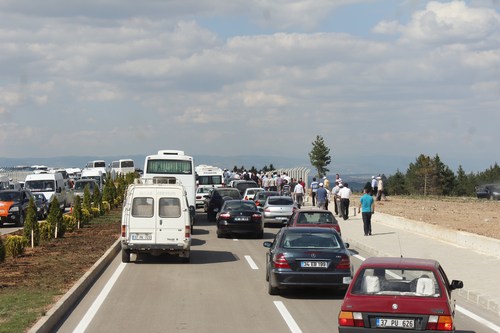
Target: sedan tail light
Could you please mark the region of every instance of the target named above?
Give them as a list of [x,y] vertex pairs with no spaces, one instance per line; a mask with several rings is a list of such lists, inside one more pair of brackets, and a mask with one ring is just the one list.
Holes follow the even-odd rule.
[[253,219],[251,220],[259,220],[263,217],[262,216],[261,214],[253,214],[251,218]]
[[230,218],[232,216],[228,213],[221,213],[219,216],[219,218],[226,219]]
[[429,318],[426,329],[429,330],[448,331],[452,331],[453,329],[453,321],[451,316],[444,316],[430,315]]
[[349,257],[343,255],[340,261],[337,265],[336,268],[339,269],[350,269],[350,261]]
[[362,327],[364,327],[363,319],[362,317],[362,313],[358,312],[342,311],[339,313],[338,320],[338,325],[341,326]]
[[277,268],[290,268],[289,263],[288,263],[284,254],[280,253],[281,254],[276,255],[274,259],[274,267]]

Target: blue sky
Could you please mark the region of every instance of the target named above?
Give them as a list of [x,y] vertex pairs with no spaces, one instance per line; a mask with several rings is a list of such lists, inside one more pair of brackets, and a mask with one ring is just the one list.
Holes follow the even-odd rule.
[[468,172],[482,171],[499,160],[500,88],[500,0],[454,1],[324,0],[140,1],[127,0],[49,1],[1,0],[0,9],[0,157],[97,156],[151,154],[160,149],[181,149],[192,155],[266,155],[273,162],[276,156],[306,157],[317,134],[323,136],[332,154],[331,172],[349,173],[354,168],[374,174],[387,159],[387,170],[404,169],[420,155],[438,156],[454,170],[460,165]]

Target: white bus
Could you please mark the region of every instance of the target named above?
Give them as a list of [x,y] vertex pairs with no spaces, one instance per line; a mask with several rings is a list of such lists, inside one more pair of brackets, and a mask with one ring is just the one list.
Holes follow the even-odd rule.
[[146,182],[156,177],[172,177],[172,183],[175,184],[175,179],[180,180],[186,191],[189,205],[196,209],[196,198],[195,200],[196,183],[195,170],[193,157],[185,155],[184,151],[176,150],[159,150],[156,155],[148,155],[145,159],[144,169],[142,179]]
[[111,164],[111,173],[114,180],[114,176],[121,175],[126,175],[126,174],[135,172],[135,168],[134,161],[131,159],[121,159],[117,161],[113,161]]
[[196,179],[198,187],[223,187],[224,183],[223,170],[218,167],[206,165],[199,165],[195,167],[196,175]]

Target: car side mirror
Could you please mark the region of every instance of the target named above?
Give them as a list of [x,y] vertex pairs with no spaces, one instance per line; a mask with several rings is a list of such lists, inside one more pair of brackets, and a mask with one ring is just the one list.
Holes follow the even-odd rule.
[[265,242],[263,242],[263,246],[267,248],[271,248],[273,244],[273,242],[267,241]]
[[216,213],[219,212],[219,208],[214,208],[213,211],[214,212]]
[[196,212],[195,208],[193,206],[189,206],[189,211],[191,216],[195,216]]
[[347,242],[344,243],[344,244],[346,248],[349,248],[350,246],[351,245]]
[[62,188],[60,187],[58,187],[56,191],[57,193],[61,193],[62,192]]
[[459,280],[452,280],[451,284],[450,285],[450,289],[452,290],[459,289],[463,288],[463,281]]

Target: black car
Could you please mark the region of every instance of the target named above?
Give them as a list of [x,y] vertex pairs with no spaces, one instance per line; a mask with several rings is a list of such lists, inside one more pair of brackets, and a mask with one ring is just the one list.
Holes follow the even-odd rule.
[[32,196],[31,191],[23,189],[21,190],[4,190],[0,191],[0,226],[6,223],[15,223],[16,226],[21,227],[24,225],[25,220],[28,206],[29,206],[29,201]]
[[257,188],[259,187],[257,183],[255,181],[249,180],[236,180],[232,182],[232,187],[237,188],[240,193],[241,196],[243,196],[247,188]]
[[217,237],[221,238],[227,235],[234,234],[241,234],[243,233],[255,235],[256,238],[263,238],[263,230],[262,215],[253,201],[245,200],[228,200],[223,205],[220,211],[217,215]]
[[476,194],[478,199],[484,198],[485,199],[490,199],[499,200],[500,198],[500,185],[498,184],[486,184],[488,185],[484,185],[478,186],[476,188]]
[[273,242],[263,242],[264,247],[269,248],[266,257],[266,279],[268,283],[268,293],[272,295],[278,295],[281,289],[289,287],[333,287],[339,289],[347,289],[348,283],[353,275],[353,268],[350,262],[349,244],[344,242],[335,230],[328,228],[289,227],[280,229]]
[[211,192],[207,196],[205,202],[205,210],[207,213],[207,217],[208,221],[215,221],[217,213],[219,212],[224,202],[228,200],[240,200],[241,196],[240,192],[234,188],[213,188]]
[[49,203],[47,199],[43,193],[39,192],[37,193],[33,193],[33,198],[34,196],[35,203],[37,210],[37,219],[40,220],[46,219],[48,215],[49,209]]

